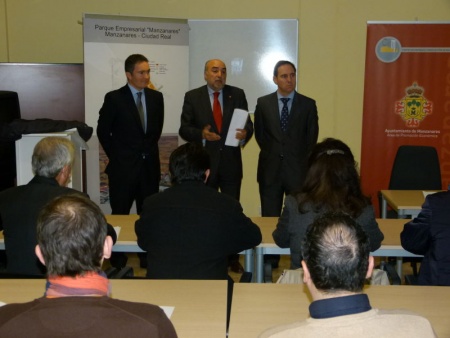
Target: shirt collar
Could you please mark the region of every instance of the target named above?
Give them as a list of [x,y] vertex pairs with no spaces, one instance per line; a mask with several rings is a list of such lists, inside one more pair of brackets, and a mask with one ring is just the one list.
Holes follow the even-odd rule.
[[35,175],[30,181],[28,184],[43,184],[50,185],[59,186],[59,184],[56,180],[55,178],[50,178],[42,176]]
[[[207,85],[208,94],[211,95],[216,92]],[[223,87],[220,91],[217,92],[221,93],[223,92]]]
[[129,87],[132,93],[133,97],[135,97],[138,92],[142,92],[143,94],[144,90],[145,89],[139,90],[138,90],[132,86],[128,83],[128,87]]
[[371,306],[367,294],[357,294],[355,295],[332,298],[323,299],[312,302],[309,307],[310,314],[312,318],[321,319],[354,314],[364,312],[371,310]]
[[296,90],[292,91],[288,96],[282,96],[277,90],[276,94],[277,92],[277,97],[279,101],[282,98],[290,98],[290,102],[292,102],[294,97],[295,91]]

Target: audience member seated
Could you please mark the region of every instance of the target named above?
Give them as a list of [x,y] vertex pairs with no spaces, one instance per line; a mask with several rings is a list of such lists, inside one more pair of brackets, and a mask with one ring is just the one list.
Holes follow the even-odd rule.
[[262,333],[260,337],[270,338],[297,337],[301,338],[316,337],[332,337],[336,338],[367,337],[418,338],[435,337],[433,329],[427,319],[409,311],[401,310],[382,310],[372,308],[367,295],[362,292],[365,279],[370,277],[373,269],[374,260],[370,254],[368,237],[359,224],[355,222],[353,218],[343,213],[327,213],[317,219],[308,227],[302,249],[303,256],[302,265],[304,273],[304,282],[308,288],[313,300],[309,307],[310,318],[302,321],[269,329]]
[[415,254],[424,255],[420,268],[418,276],[418,284],[425,285],[450,286],[450,191],[445,191],[432,194],[427,196],[420,212],[418,216],[404,225],[404,229],[401,234],[401,244],[407,250]]
[[169,169],[173,186],[160,193],[150,196],[145,199],[140,217],[136,222],[135,228],[139,245],[147,254],[147,277],[154,279],[228,279],[227,256],[258,245],[262,239],[259,227],[244,215],[241,205],[237,200],[219,192],[205,184],[210,172],[210,161],[207,153],[200,143],[186,143],[175,150],[171,155],[169,161]]
[[0,307],[0,337],[165,337],[170,338],[177,337],[174,327],[161,308],[155,305],[129,302],[110,298],[111,287],[108,280],[100,268],[104,259],[110,256],[113,243],[111,237],[107,235],[106,220],[99,207],[87,198],[80,195],[68,195],[58,197],[52,201],[42,210],[37,223],[37,232],[38,244],[35,249],[37,257],[47,268],[47,281],[44,297],[22,304],[11,304]]
[[307,227],[319,216],[326,212],[333,211],[342,211],[352,216],[368,235],[370,244],[370,250],[374,251],[379,248],[384,237],[377,224],[373,207],[368,197],[364,196],[361,190],[357,166],[350,148],[340,140],[328,138],[315,145],[308,159],[308,168],[304,184],[300,192],[286,196],[283,211],[273,235],[275,243],[281,248],[290,248],[291,254],[291,269],[300,269],[302,243]]
[[147,277],[153,279],[191,279],[228,280],[227,303],[227,328],[229,323],[234,280],[228,274],[228,258],[239,252],[252,248],[261,242],[262,236],[259,227],[245,216],[239,201],[206,185],[210,170],[210,159],[208,154],[200,143],[187,143],[174,150],[169,159],[169,170],[173,186],[160,193],[148,197],[144,200],[143,209],[135,225],[135,229],[139,247],[147,252]]
[[[45,268],[39,261],[34,253],[36,243],[36,220],[42,207],[55,197],[67,194],[74,194],[85,195],[78,191],[67,187],[70,182],[75,151],[74,146],[68,139],[59,137],[46,137],[39,141],[35,146],[32,157],[32,169],[35,176],[28,184],[8,189],[0,192],[0,230],[3,230],[7,260],[7,266],[6,270],[8,273],[34,275],[45,274]],[[116,241],[116,234],[112,226],[108,226],[108,234]]]

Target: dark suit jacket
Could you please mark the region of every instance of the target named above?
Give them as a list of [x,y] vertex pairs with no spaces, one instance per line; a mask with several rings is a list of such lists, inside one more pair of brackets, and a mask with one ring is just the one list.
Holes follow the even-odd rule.
[[[211,161],[211,167],[210,180],[214,180],[218,172],[219,168],[229,174],[235,181],[239,182],[242,178],[242,166],[241,151],[240,147],[232,147],[224,145],[232,117],[235,108],[243,109],[248,111],[248,106],[244,91],[236,87],[226,85],[223,89],[223,105],[222,110],[223,116],[222,129],[220,135],[222,140],[216,141],[205,141],[205,148],[209,153]],[[211,130],[219,135],[214,120],[209,93],[206,85],[190,91],[185,94],[181,118],[181,125],[179,131],[180,136],[188,142],[202,142],[202,130],[207,125],[211,125]],[[253,134],[253,125],[249,117],[245,127],[247,133],[245,143],[249,141]]]
[[404,248],[409,251],[416,254],[424,255],[420,268],[418,280],[420,285],[443,285],[450,286],[450,191],[428,195],[418,216],[408,223],[405,224],[404,229],[401,234],[401,243]]
[[[53,199],[61,195],[74,194],[81,194],[86,197],[86,195],[76,190],[65,187],[61,187],[55,179],[38,176],[36,176],[26,185],[16,187],[0,192],[0,230],[3,230],[7,257],[7,271],[11,273],[26,274],[41,274],[45,273],[45,268],[38,260],[35,254],[35,247],[37,243],[36,226],[38,214],[45,205]],[[116,234],[113,228],[109,224],[108,235],[112,235],[114,243],[116,239]]]
[[106,172],[110,179],[119,179],[123,182],[131,181],[135,177],[137,177],[142,165],[143,154],[146,161],[150,161],[151,165],[151,171],[148,175],[159,182],[160,178],[160,166],[158,145],[158,141],[161,135],[164,121],[164,103],[163,96],[160,92],[146,88],[145,94],[147,117],[147,126],[145,135],[140,120],[139,113],[131,91],[127,84],[125,86],[117,90],[112,91],[106,94],[103,105],[100,111],[97,129],[97,133],[99,140],[109,159],[109,163],[107,167]]
[[136,223],[135,228],[139,246],[147,252],[148,262],[147,276],[156,279],[227,279],[227,256],[251,248],[259,244],[262,238],[259,227],[244,215],[240,203],[231,197],[220,193],[198,181],[190,181],[179,184],[146,198],[140,218]]
[[38,215],[41,210],[49,201],[58,196],[71,193],[80,194],[80,192],[73,189],[59,186],[56,180],[43,177],[35,176],[28,184],[3,191],[0,194],[0,230],[3,229],[5,242],[6,252],[8,261],[7,266],[7,271],[11,273],[34,274],[41,274],[45,273],[45,268],[38,260],[35,254],[35,247],[37,243],[36,232],[36,224]]
[[298,93],[295,93],[288,121],[288,129],[285,133],[281,129],[279,107],[278,105],[277,92],[258,98],[255,113],[255,137],[260,149],[257,177],[258,182],[263,185],[269,185],[275,182],[280,182],[282,177],[284,182],[288,182],[290,191],[295,190],[300,188],[306,174],[306,165],[308,154],[317,141],[318,133],[318,118],[316,105],[314,100]]

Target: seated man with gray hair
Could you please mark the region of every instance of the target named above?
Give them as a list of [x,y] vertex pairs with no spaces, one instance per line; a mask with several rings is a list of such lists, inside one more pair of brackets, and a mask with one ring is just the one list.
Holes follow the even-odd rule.
[[369,243],[367,236],[361,227],[348,215],[341,213],[327,213],[317,219],[309,226],[304,240],[302,265],[304,273],[303,279],[311,294],[313,301],[309,308],[311,318],[291,324],[268,329],[259,337],[300,337],[304,338],[311,337],[396,337],[416,337],[420,338],[435,337],[433,329],[427,319],[414,313],[402,310],[381,310],[372,308],[367,295],[363,293],[364,280],[371,276],[375,260],[370,256]]
[[[32,156],[32,169],[34,176],[28,184],[8,189],[0,192],[0,231],[3,230],[7,260],[6,272],[16,274],[45,275],[45,267],[39,262],[34,253],[34,249],[36,245],[36,221],[39,213],[46,203],[58,196],[69,194],[78,194],[86,196],[84,193],[68,187],[72,174],[72,168],[75,156],[75,148],[71,141],[62,137],[45,137],[35,145]],[[116,234],[113,227],[108,224],[108,233],[116,242]]]
[[123,301],[110,298],[111,286],[101,268],[103,259],[110,257],[113,244],[111,237],[107,235],[106,219],[97,205],[85,197],[78,195],[68,195],[58,197],[45,206],[39,216],[37,223],[37,232],[38,244],[35,249],[37,257],[47,268],[47,280],[44,296],[27,303],[6,305],[0,308],[0,337],[158,337],[173,338],[177,337],[174,327],[161,308],[155,305]]

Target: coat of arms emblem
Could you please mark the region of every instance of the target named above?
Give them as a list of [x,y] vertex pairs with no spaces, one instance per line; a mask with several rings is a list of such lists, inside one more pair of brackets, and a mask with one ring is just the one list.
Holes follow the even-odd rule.
[[417,128],[424,119],[428,115],[432,113],[433,103],[429,101],[423,96],[424,88],[419,86],[415,81],[412,86],[405,88],[406,96],[399,100],[395,102],[395,113],[400,115],[405,122],[406,126],[412,128]]

